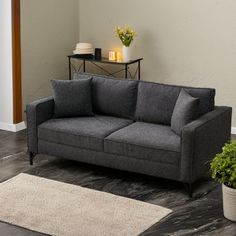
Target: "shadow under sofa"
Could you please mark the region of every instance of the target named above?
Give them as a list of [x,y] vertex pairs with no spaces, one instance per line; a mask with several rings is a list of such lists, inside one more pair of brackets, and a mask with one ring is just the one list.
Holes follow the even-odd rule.
[[[205,88],[196,88],[168,85],[142,81],[127,80],[87,74],[75,74],[74,79],[81,79],[92,78],[92,100],[95,116],[83,117],[54,118],[54,101],[53,97],[44,98],[27,105],[27,125],[28,147],[30,158],[30,163],[33,164],[33,159],[36,154],[46,154],[112,168],[180,181],[186,184],[189,188],[189,195],[192,196],[192,185],[196,180],[205,176],[209,171],[209,161],[221,150],[223,145],[230,140],[231,130],[231,120],[232,108],[223,106],[214,106],[215,89]],[[199,99],[199,117],[183,127],[179,135],[172,131],[170,123],[173,111],[182,88],[191,95]]]

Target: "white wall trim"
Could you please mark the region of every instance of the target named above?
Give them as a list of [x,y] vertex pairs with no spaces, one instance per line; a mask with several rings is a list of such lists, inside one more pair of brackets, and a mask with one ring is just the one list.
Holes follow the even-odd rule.
[[231,132],[232,134],[236,134],[236,127],[231,127]]
[[12,124],[1,122],[0,123],[0,130],[10,131],[13,132],[17,132],[21,130],[26,129],[26,125],[24,121],[23,122],[16,124]]

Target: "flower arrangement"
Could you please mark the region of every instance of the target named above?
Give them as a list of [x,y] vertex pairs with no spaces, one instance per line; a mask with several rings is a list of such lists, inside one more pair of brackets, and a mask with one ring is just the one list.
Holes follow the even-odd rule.
[[124,46],[129,47],[135,36],[137,36],[137,34],[133,29],[128,26],[124,26],[124,27],[117,26],[115,29],[116,36],[119,38]]

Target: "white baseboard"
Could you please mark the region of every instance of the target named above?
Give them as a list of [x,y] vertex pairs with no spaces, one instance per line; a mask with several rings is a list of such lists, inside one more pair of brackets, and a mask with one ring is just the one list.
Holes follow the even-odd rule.
[[0,129],[2,130],[14,132],[17,132],[21,130],[26,129],[26,125],[24,121],[23,122],[15,124],[11,124],[2,122],[0,122]]
[[236,134],[236,127],[231,127],[231,132],[232,134]]

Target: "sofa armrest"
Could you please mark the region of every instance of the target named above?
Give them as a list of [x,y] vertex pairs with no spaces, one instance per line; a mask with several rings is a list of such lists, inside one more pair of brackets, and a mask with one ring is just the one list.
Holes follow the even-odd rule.
[[181,144],[180,181],[188,183],[193,183],[197,179],[203,177],[207,173],[209,173],[209,163],[215,155],[215,154],[220,152],[224,144],[230,140],[231,136],[231,125],[232,107],[222,107],[217,107],[212,111],[202,116],[198,119],[188,124],[183,128],[181,136]]
[[27,105],[26,109],[27,121],[27,138],[28,148],[29,152],[34,152],[32,153],[37,154],[38,150],[38,145],[37,128],[40,124],[49,119],[53,116],[54,112],[54,101],[52,97],[48,97],[36,101]]

